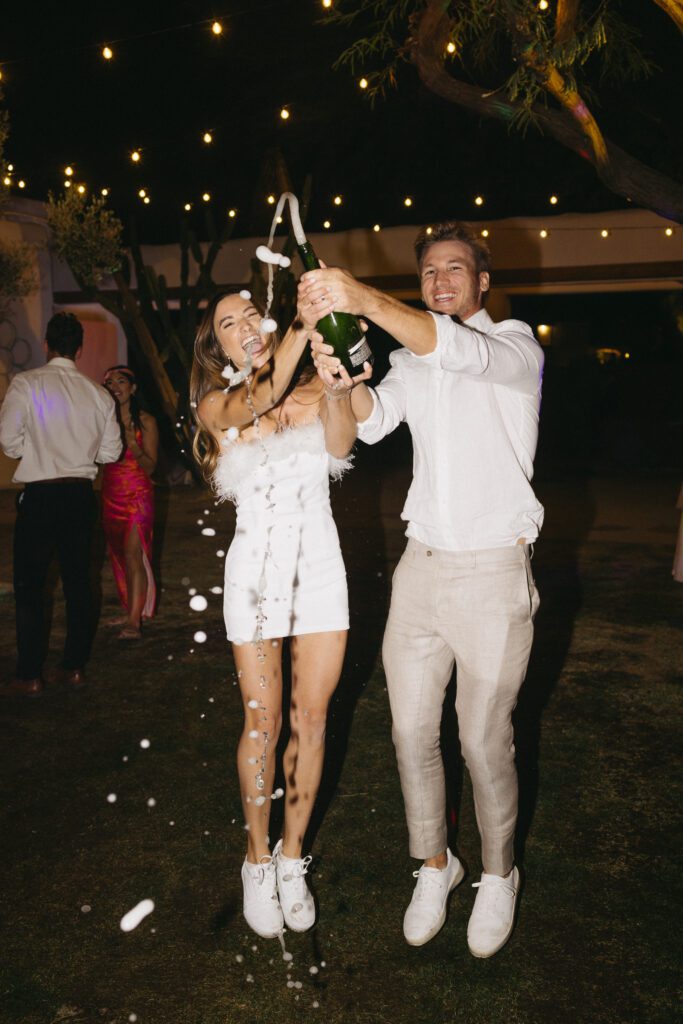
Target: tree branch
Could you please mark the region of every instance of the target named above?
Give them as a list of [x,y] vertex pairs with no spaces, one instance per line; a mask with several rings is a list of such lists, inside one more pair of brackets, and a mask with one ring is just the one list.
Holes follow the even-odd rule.
[[654,0],[676,24],[679,30],[683,32],[683,4],[682,0]]
[[[538,128],[594,165],[599,177],[610,190],[669,219],[683,223],[683,186],[633,157],[606,139],[607,161],[598,163],[582,129],[572,115],[537,104],[531,109]],[[496,93],[482,93],[481,89],[452,77],[445,69],[443,56],[449,36],[450,25],[442,0],[429,0],[424,12],[415,25],[415,31],[408,44],[407,52],[425,86],[437,95],[482,116],[510,123],[522,109],[522,105],[508,100]]]

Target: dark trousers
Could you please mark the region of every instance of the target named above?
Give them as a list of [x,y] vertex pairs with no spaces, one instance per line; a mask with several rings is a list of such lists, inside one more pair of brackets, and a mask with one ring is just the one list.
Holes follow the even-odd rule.
[[60,568],[66,607],[66,637],[62,665],[67,670],[82,669],[87,659],[91,637],[93,605],[89,578],[92,535],[96,512],[96,504],[91,481],[83,478],[56,482],[39,482],[27,484],[17,499],[17,515],[14,537],[14,585],[18,660],[16,676],[20,679],[34,679],[40,676],[45,655],[44,614],[44,588],[49,565],[56,549]]

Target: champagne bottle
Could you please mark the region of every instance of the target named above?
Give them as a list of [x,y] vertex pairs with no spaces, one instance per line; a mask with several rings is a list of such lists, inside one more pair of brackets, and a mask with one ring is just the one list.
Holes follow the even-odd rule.
[[[373,363],[373,356],[359,320],[357,316],[347,313],[335,311],[325,316],[317,323],[316,328],[323,337],[326,343],[333,347],[335,356],[340,360],[351,377],[361,374],[365,362]],[[305,270],[319,269],[320,265],[317,257],[309,242],[298,243],[298,248]]]

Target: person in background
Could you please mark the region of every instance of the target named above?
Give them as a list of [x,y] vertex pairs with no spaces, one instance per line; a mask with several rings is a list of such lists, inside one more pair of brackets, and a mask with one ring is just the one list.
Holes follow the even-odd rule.
[[83,345],[83,326],[72,313],[57,313],[47,324],[45,345],[47,364],[14,377],[0,410],[0,445],[8,457],[21,460],[13,479],[24,486],[18,496],[13,554],[17,649],[18,655],[16,677],[0,689],[2,696],[39,697],[44,690],[43,664],[46,650],[43,613],[44,587],[49,564],[56,549],[58,555],[66,607],[66,637],[61,665],[47,681],[62,682],[75,689],[85,686],[85,665],[88,658],[92,624],[92,598],[89,578],[91,541],[96,512],[92,483],[97,473],[97,464],[117,461],[123,445],[114,402],[109,394],[79,371],[74,363]]
[[154,417],[139,408],[136,375],[126,366],[118,365],[107,369],[103,384],[116,401],[119,419],[125,442],[125,450],[120,460],[104,466],[102,493],[102,521],[112,568],[121,603],[127,614],[112,623],[123,626],[118,637],[122,640],[135,640],[141,638],[141,620],[153,617],[156,600],[156,586],[151,565],[154,513],[154,486],[151,478],[156,466],[158,447],[158,428]]

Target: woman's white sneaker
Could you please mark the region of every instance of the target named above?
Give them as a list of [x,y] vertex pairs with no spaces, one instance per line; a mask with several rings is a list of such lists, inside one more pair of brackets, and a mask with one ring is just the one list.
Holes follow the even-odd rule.
[[303,932],[309,929],[315,922],[315,906],[313,898],[307,886],[305,877],[312,858],[308,856],[304,858],[287,858],[282,853],[282,840],[279,840],[273,852],[273,859],[276,865],[277,885],[282,911],[286,925],[293,931]]
[[243,915],[248,925],[255,933],[264,938],[273,938],[282,932],[284,925],[282,910],[278,901],[276,881],[276,870],[274,857],[262,857],[260,863],[254,864],[245,860],[242,866],[241,874],[243,886]]
[[410,903],[404,915],[403,928],[405,939],[410,945],[417,946],[423,945],[436,935],[445,923],[449,893],[462,881],[465,872],[461,862],[447,849],[447,866],[443,869],[423,866],[413,874],[417,881]]
[[467,935],[470,952],[476,957],[483,958],[492,956],[502,948],[509,939],[514,925],[515,911],[520,882],[518,869],[514,866],[509,875],[505,877],[483,873],[479,882],[473,884],[478,890],[473,910],[469,921]]

